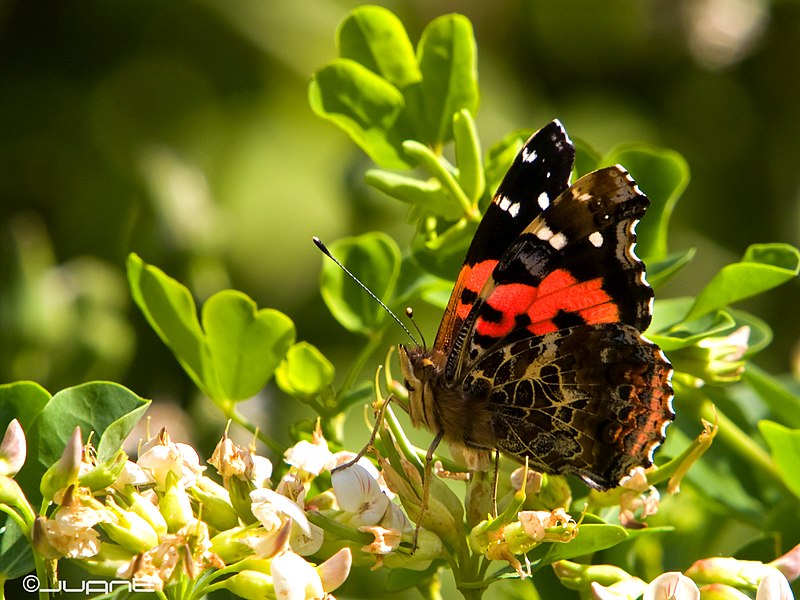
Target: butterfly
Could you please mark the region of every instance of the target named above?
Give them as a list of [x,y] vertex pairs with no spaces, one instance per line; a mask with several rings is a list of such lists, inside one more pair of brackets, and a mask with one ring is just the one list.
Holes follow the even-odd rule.
[[645,278],[645,266],[635,253],[635,228],[650,202],[629,174],[619,164],[589,173],[569,185],[576,151],[561,123],[555,120],[532,135],[519,152],[497,190],[470,244],[432,348],[399,346],[400,363],[409,395],[408,410],[413,425],[426,427],[437,435],[432,448],[442,439],[455,446],[501,452],[546,473],[575,475],[597,490],[615,487],[636,467],[649,467],[672,419],[671,365],[661,349],[642,335],[651,322],[654,293]]

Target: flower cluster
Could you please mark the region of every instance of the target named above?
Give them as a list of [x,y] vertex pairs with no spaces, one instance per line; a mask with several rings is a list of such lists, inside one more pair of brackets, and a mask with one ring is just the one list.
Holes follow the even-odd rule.
[[648,583],[616,566],[608,565],[584,565],[566,561],[560,561],[554,564],[555,573],[566,587],[583,591],[594,600],[663,600],[698,600],[702,598],[721,600],[746,600],[751,597],[746,592],[755,593],[755,600],[790,600],[794,598],[789,583],[800,575],[800,544],[784,555],[769,563],[720,557],[709,558],[697,561],[684,573],[668,572],[661,574]]
[[[0,448],[0,502],[28,534],[37,556],[47,561],[53,578],[60,559],[71,559],[93,574],[136,582],[141,590],[184,590],[174,597],[198,597],[221,588],[243,598],[330,598],[355,566],[425,570],[435,562],[463,568],[471,564],[500,562],[494,577],[505,573],[523,578],[545,565],[538,557],[558,555],[558,549],[538,548],[546,544],[564,548],[575,541],[580,552],[567,549],[560,556],[575,556],[626,538],[625,529],[643,529],[645,519],[657,511],[660,497],[652,482],[669,477],[673,488],[686,468],[709,445],[714,430],[705,431],[673,466],[655,470],[636,470],[614,491],[590,494],[583,515],[576,519],[568,511],[576,506],[566,480],[518,467],[505,481],[493,482],[484,456],[464,456],[470,468],[459,470],[459,464],[422,463],[388,411],[387,426],[374,446],[378,464],[347,451],[332,452],[318,425],[310,437],[285,450],[284,461],[274,473],[271,461],[233,442],[225,432],[208,462],[219,476],[212,480],[193,447],[172,440],[165,429],[140,445],[136,462],[120,451],[113,459],[100,463],[92,446],[82,441],[80,429],[75,430],[59,460],[46,473],[40,485],[46,501],[37,516],[12,478],[25,461],[25,438],[18,424],[11,424]],[[596,599],[745,598],[752,592],[758,600],[792,599],[788,582],[800,575],[800,547],[768,564],[725,558],[700,560],[684,573],[664,573],[648,583],[618,567],[557,560],[552,567],[564,585]],[[619,524],[602,522],[595,514],[584,523],[588,509],[614,517]],[[465,485],[463,498],[452,489]]]

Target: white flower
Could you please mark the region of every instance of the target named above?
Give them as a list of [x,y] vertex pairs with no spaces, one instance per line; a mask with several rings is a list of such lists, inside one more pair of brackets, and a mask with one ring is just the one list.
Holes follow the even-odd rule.
[[300,556],[291,551],[286,551],[274,557],[271,562],[271,572],[276,595],[279,600],[306,600],[324,598],[326,594],[323,588],[321,579],[317,570]]
[[311,536],[310,524],[304,511],[292,500],[268,488],[260,488],[250,492],[251,504],[251,510],[267,531],[277,530],[283,523],[285,517],[291,518],[302,530],[306,535]]
[[253,454],[251,457],[251,462],[249,470],[246,470],[245,474],[253,483],[257,488],[265,486],[269,481],[272,475],[273,470],[273,466],[269,459],[258,455]]
[[192,487],[205,468],[200,465],[199,457],[194,449],[186,444],[169,442],[168,435],[163,443],[149,444],[148,448],[141,453],[137,462],[140,467],[154,480],[159,491],[165,491],[167,477],[170,472],[179,480],[179,486],[183,489]]
[[96,555],[100,549],[99,533],[93,527],[99,523],[108,520],[108,515],[105,509],[100,504],[89,497],[85,505],[78,496],[79,492],[73,492],[73,488],[69,488],[63,504],[55,514],[53,518],[40,521],[48,542],[56,551],[69,558],[86,558]]
[[153,483],[154,481],[138,464],[132,461],[128,460],[125,464],[117,479],[114,484],[115,488],[120,489],[127,485],[141,486],[149,483]]
[[333,455],[330,451],[326,440],[320,436],[313,443],[305,440],[299,442],[285,452],[285,461],[290,465],[315,476],[319,475],[323,470],[327,468],[333,457]]
[[689,578],[678,572],[668,572],[660,575],[650,582],[644,592],[641,600],[699,600],[700,596],[700,592],[696,584]]
[[787,579],[781,572],[776,569],[766,574],[759,583],[756,595],[756,600],[793,600],[794,596]]
[[370,475],[368,471],[356,463],[350,467],[333,472],[331,478],[333,489],[340,507],[344,511],[353,515],[348,521],[355,526],[370,525],[375,525],[383,518],[390,504],[390,500],[382,491],[376,479]]

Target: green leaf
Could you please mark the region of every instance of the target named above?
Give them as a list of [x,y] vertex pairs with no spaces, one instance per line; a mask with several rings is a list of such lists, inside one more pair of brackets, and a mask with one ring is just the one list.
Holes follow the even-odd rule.
[[91,382],[60,391],[51,398],[32,425],[26,432],[28,443],[28,458],[17,479],[33,505],[37,504],[36,498],[40,498],[39,485],[45,471],[59,459],[75,427],[80,426],[84,442],[93,431],[93,442],[96,448],[99,462],[113,462],[124,441],[149,407],[150,401],[140,397],[121,385],[107,382]]
[[[342,239],[330,244],[330,251],[378,297],[386,303],[391,302],[399,274],[401,259],[400,251],[395,241],[385,234],[378,232],[374,232],[355,237]],[[321,294],[330,311],[340,324],[350,331],[368,334],[377,330],[382,326],[387,316],[383,308],[343,271],[329,259],[324,258],[321,276]]]
[[484,170],[481,161],[481,149],[476,127],[472,116],[468,110],[462,109],[454,115],[453,128],[455,145],[456,163],[458,170],[458,180],[462,188],[473,204],[477,204],[483,193],[485,188]]
[[[10,423],[14,418],[18,419],[23,431],[27,431],[41,411],[50,399],[50,393],[36,383],[27,381],[21,381],[8,384],[0,385],[0,426]],[[0,429],[0,434],[4,433],[4,429]]]
[[0,538],[0,586],[4,585],[6,580],[15,579],[31,572],[35,566],[30,544],[28,540],[17,524],[4,514],[0,512],[0,530],[2,534]]
[[638,227],[637,254],[645,260],[659,260],[666,257],[668,253],[667,237],[669,221],[675,205],[691,179],[687,161],[678,153],[673,150],[654,147],[642,144],[627,144],[615,149],[602,160],[606,164],[621,164],[631,173],[641,189],[652,200],[647,214]]
[[406,140],[403,144],[403,148],[407,155],[412,158],[440,182],[443,187],[457,202],[462,212],[467,215],[473,220],[478,221],[480,216],[477,211],[475,206],[466,195],[452,171],[452,167],[442,158],[438,156],[427,146],[413,140]]
[[582,524],[579,528],[577,536],[571,541],[567,543],[560,543],[542,544],[536,548],[528,555],[532,560],[534,556],[539,557],[536,563],[537,570],[542,567],[561,560],[566,560],[580,556],[591,554],[598,551],[612,547],[628,539],[628,535],[625,529],[619,525],[599,524]]
[[796,497],[800,498],[800,471],[797,467],[800,462],[800,429],[790,429],[774,422],[767,420],[759,422],[759,430],[766,440],[771,452],[774,461],[781,475],[784,482]]
[[453,220],[459,218],[463,212],[460,205],[452,195],[446,191],[438,180],[433,178],[422,180],[401,175],[393,172],[371,169],[365,173],[365,181],[370,185],[390,196],[419,209],[425,215],[432,214]]
[[681,322],[665,330],[661,330],[653,326],[657,324],[655,318],[647,332],[647,338],[659,345],[666,353],[694,345],[701,340],[713,336],[720,337],[732,332],[736,324],[732,316],[726,311],[717,311],[717,312],[692,321]]
[[75,426],[80,425],[84,439],[93,431],[99,461],[113,460],[124,441],[145,413],[150,404],[150,400],[143,399],[123,386],[115,383],[105,382],[91,382],[62,390],[55,394],[41,413],[36,424],[41,437],[38,456],[40,463],[47,466],[58,460]]
[[413,256],[418,263],[430,273],[447,280],[454,281],[458,273],[476,229],[477,225],[469,222],[465,219],[461,219],[437,235],[429,237],[422,234],[415,236],[412,245]]
[[700,293],[686,316],[687,320],[695,319],[730,304],[761,293],[784,283],[795,277],[800,269],[800,251],[787,244],[755,244],[748,248],[741,262],[725,266],[716,274]]
[[312,110],[319,116],[333,123],[343,130],[376,164],[388,169],[406,169],[410,167],[401,150],[401,141],[413,136],[413,132],[401,117],[405,107],[405,100],[402,93],[393,85],[366,67],[350,59],[336,59],[315,73],[309,86],[309,100]]
[[341,58],[352,59],[385,79],[390,83],[401,90],[405,87],[421,80],[421,75],[413,48],[402,22],[389,10],[378,6],[362,6],[353,10],[340,25],[337,34],[337,45]]
[[471,22],[462,15],[452,14],[442,16],[430,22],[423,32],[417,50],[418,63],[422,74],[421,92],[426,126],[424,131],[429,137],[425,141],[434,146],[440,146],[453,138],[453,115],[464,109],[475,115],[478,104],[477,65],[477,52]]
[[151,326],[163,341],[172,351],[184,369],[200,389],[211,398],[220,398],[224,396],[213,374],[211,357],[197,315],[195,303],[188,289],[156,267],[146,264],[136,254],[131,254],[127,260],[128,277],[134,301],[142,311]]
[[305,399],[315,398],[331,385],[335,372],[334,367],[326,357],[314,346],[304,341],[292,346],[287,353],[285,358],[276,371],[276,382],[281,389],[290,395]]
[[255,303],[245,294],[232,290],[218,292],[203,305],[202,320],[216,375],[226,399],[237,401],[254,396],[269,380],[289,349],[295,341],[296,334],[293,322],[285,314],[273,309],[258,309]]
[[519,130],[506,135],[500,140],[492,145],[487,152],[484,161],[484,167],[486,182],[486,188],[491,194],[495,193],[507,171],[513,162],[516,156],[523,146],[524,141],[530,137],[531,130]]
[[794,393],[780,381],[754,364],[749,363],[743,376],[744,380],[769,408],[772,414],[779,418],[786,424],[795,429],[800,429],[800,395]]
[[681,269],[692,261],[696,253],[696,248],[689,248],[689,249],[670,254],[662,259],[648,263],[647,268],[647,281],[655,288],[665,283],[670,279]]

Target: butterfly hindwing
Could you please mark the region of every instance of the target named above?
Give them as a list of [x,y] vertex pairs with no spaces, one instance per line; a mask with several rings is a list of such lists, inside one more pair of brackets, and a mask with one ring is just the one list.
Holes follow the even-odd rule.
[[517,155],[494,196],[473,238],[449,301],[444,317],[437,334],[435,346],[446,352],[450,350],[455,339],[478,294],[502,255],[524,229],[555,198],[568,187],[575,154],[574,148],[559,120],[554,120],[531,136]]
[[465,378],[462,387],[464,394],[479,403],[488,402],[499,449],[506,454],[531,461],[533,467],[552,473],[567,473],[579,476],[592,486],[602,489],[613,487],[635,466],[651,466],[653,450],[663,441],[666,425],[674,416],[671,408],[670,365],[658,347],[643,338],[633,327],[618,322],[573,327],[540,336],[517,333],[518,338],[485,355]]

